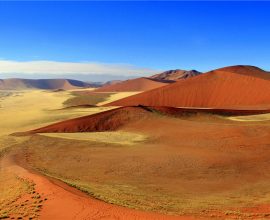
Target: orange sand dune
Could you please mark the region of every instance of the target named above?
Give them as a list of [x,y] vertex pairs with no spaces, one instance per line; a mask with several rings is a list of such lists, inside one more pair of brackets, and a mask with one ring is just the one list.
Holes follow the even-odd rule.
[[161,87],[166,85],[170,83],[166,81],[160,81],[153,79],[147,78],[141,77],[143,78],[139,78],[123,81],[116,84],[108,85],[106,85],[104,86],[95,90],[97,92],[118,92],[137,91],[145,91],[160,87]]
[[232,66],[234,67],[221,68],[183,81],[179,81],[161,88],[156,89],[132,96],[107,104],[105,106],[134,106],[139,105],[154,106],[192,107],[217,108],[246,108],[250,109],[259,108],[266,108],[270,107],[270,74],[256,67],[250,66]]

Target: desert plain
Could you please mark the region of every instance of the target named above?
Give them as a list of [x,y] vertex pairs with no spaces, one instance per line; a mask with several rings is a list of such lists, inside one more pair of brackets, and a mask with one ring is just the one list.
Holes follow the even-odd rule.
[[68,88],[55,90],[33,89],[0,90],[0,147],[1,153],[0,190],[0,218],[13,219],[266,219],[270,218],[270,142],[270,74],[256,67],[246,66],[236,66],[219,69],[174,82],[148,78],[140,78],[98,88]]

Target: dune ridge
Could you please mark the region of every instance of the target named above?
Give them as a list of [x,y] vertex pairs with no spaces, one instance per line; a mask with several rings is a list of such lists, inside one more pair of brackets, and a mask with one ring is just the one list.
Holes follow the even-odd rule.
[[115,84],[107,85],[101,87],[95,90],[97,92],[122,92],[143,91],[147,91],[152,89],[161,87],[169,84],[172,81],[162,81],[148,78],[142,77],[140,78],[132,79],[119,82]]

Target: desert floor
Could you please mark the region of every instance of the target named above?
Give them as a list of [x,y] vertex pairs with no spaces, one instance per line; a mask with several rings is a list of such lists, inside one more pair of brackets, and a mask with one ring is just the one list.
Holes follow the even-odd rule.
[[[184,219],[207,218],[265,219],[270,217],[270,169],[269,165],[270,155],[270,118],[268,114],[253,116],[225,117],[202,114],[177,118],[160,115],[141,119],[122,127],[120,131],[99,133],[43,134],[19,137],[8,135],[16,132],[29,130],[67,119],[92,114],[109,109],[109,107],[84,107],[108,102],[109,97],[114,100],[131,94],[118,94],[100,95],[90,100],[66,91],[57,92],[47,91],[29,90],[27,91],[10,91],[0,92],[0,137],[1,168],[0,173],[0,218],[45,219]],[[74,107],[74,102],[81,107]]]

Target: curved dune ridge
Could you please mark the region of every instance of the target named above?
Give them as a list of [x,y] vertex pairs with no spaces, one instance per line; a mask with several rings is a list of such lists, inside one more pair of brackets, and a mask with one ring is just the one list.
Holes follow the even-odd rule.
[[103,112],[87,116],[72,119],[56,123],[24,133],[16,133],[20,135],[22,134],[45,133],[61,133],[84,132],[91,132],[110,131],[114,131],[128,124],[133,122],[137,122],[138,120],[153,119],[157,116],[182,117],[182,116],[195,115],[201,113],[223,115],[232,116],[247,115],[267,113],[270,113],[270,110],[241,110],[219,109],[189,109],[185,108],[163,107],[154,106],[150,107],[142,106],[135,107],[121,107]]
[[130,107],[121,107],[119,108],[110,110],[91,115],[68,120],[60,122],[30,131],[30,133],[48,133],[53,132],[51,133],[58,132],[90,132],[107,131],[111,131],[115,130],[131,121],[137,120],[144,117],[148,112],[142,108]]
[[242,74],[265,79],[270,79],[270,75],[269,72],[267,72],[258,67],[254,66],[244,65],[238,65],[234,66],[231,66],[220,68],[214,71],[217,71],[230,72],[235,73]]
[[9,79],[0,79],[0,89],[12,89],[10,90],[17,89],[62,89],[66,90],[73,89],[91,87],[97,87],[93,84],[87,83],[81,81],[68,79],[22,79],[13,78]]
[[169,84],[171,82],[169,81],[161,81],[153,79],[142,77],[140,78],[139,78],[128,80],[123,81],[115,84],[102,86],[102,87],[95,90],[97,92],[114,92],[141,91],[146,91],[164,86]]
[[135,106],[139,105],[150,106],[161,106],[184,107],[207,108],[236,108],[251,109],[258,108],[270,108],[270,74],[256,67],[250,66],[233,66],[219,69],[194,77],[168,85],[164,87],[155,89],[106,104],[106,106]]

